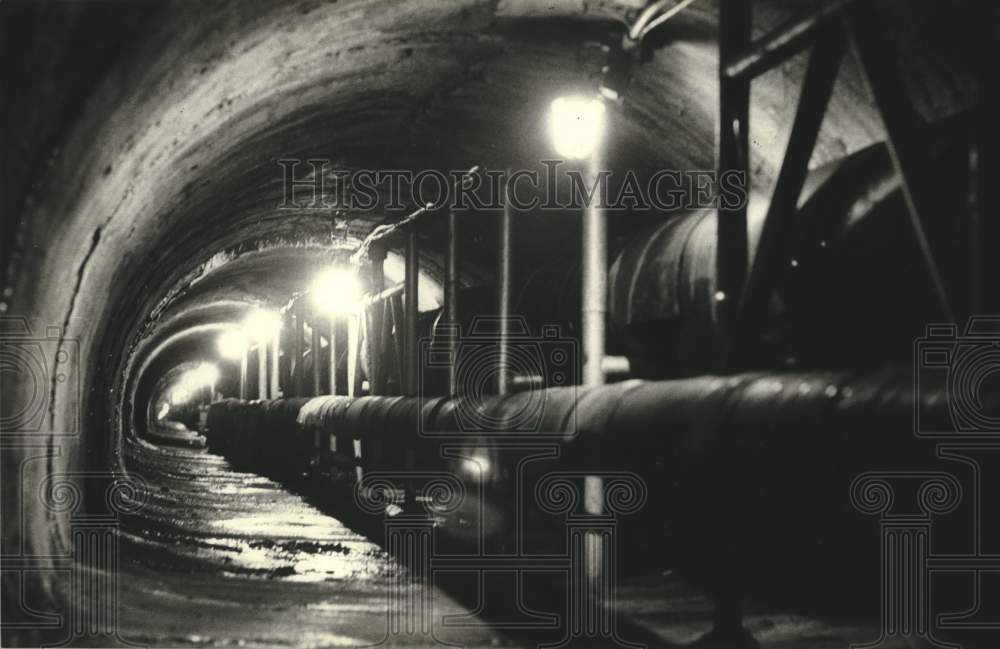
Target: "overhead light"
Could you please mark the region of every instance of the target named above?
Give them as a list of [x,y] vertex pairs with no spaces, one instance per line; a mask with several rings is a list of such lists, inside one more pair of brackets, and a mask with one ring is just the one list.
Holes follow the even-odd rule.
[[606,117],[604,104],[597,97],[572,96],[555,99],[551,104],[549,118],[549,126],[554,145],[558,153],[568,159],[584,159],[589,157],[597,148],[603,138]]
[[249,339],[259,343],[262,342],[267,342],[275,338],[280,331],[281,327],[281,316],[276,312],[258,308],[253,311],[247,319],[244,328],[245,336]]
[[177,406],[187,402],[190,398],[190,392],[185,386],[178,386],[171,391],[169,399],[171,405]]
[[203,363],[195,368],[190,370],[184,374],[180,382],[180,387],[189,392],[195,392],[200,389],[207,386],[214,386],[219,377],[219,373],[218,369],[215,365],[208,363]]
[[214,364],[208,363],[203,363],[194,370],[194,376],[200,386],[213,385],[217,382],[219,376],[219,370]]
[[234,360],[239,360],[243,358],[249,345],[248,335],[243,331],[235,328],[226,331],[220,335],[217,343],[218,351],[223,358]]
[[352,314],[359,310],[362,294],[356,273],[344,267],[332,267],[321,273],[313,282],[310,288],[310,296],[314,306],[319,310],[331,316]]

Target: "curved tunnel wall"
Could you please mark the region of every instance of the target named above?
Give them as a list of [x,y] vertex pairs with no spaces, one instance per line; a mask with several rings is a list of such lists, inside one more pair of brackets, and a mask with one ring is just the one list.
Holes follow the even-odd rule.
[[[277,157],[329,158],[342,168],[465,168],[472,164],[506,166],[547,156],[541,117],[549,100],[563,90],[590,83],[600,66],[589,59],[586,43],[619,27],[638,2],[455,2],[354,0],[329,3],[212,2],[163,4],[127,54],[105,76],[88,99],[46,170],[39,193],[18,216],[18,247],[33,252],[5,271],[5,312],[30,318],[35,326],[62,326],[62,345],[77,341],[81,360],[80,389],[53,381],[41,446],[60,452],[25,465],[24,481],[35,485],[46,475],[75,468],[109,466],[117,441],[108,432],[121,421],[123,370],[150,317],[170,294],[216,253],[274,237],[356,241],[382,214],[279,211],[282,186]],[[617,168],[712,168],[716,93],[715,4],[706,0],[665,29],[652,59],[639,69],[621,111],[614,116],[609,164]],[[766,186],[780,158],[786,123],[804,63],[801,57],[761,81],[769,90],[755,94],[753,112],[754,180]],[[845,66],[814,160],[818,165],[881,138],[881,130],[850,61]],[[951,114],[969,100],[961,70],[921,65],[926,58],[908,51],[913,97],[925,119]],[[30,509],[24,529],[10,532],[41,556],[67,549],[66,520]],[[915,26],[904,35],[911,48],[919,29],[943,29],[904,1],[888,4],[887,16]],[[756,18],[760,29],[782,18],[783,5],[763,2]],[[16,466],[35,451],[16,451],[5,456],[5,468]],[[7,381],[2,390],[24,399],[26,386]]]

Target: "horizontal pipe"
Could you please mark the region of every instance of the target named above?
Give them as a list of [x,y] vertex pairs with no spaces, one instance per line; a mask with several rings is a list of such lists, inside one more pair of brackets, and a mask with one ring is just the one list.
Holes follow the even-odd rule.
[[[561,459],[565,466],[592,466],[595,460],[614,463],[617,452],[624,460],[686,462],[704,453],[718,454],[728,446],[734,449],[761,444],[775,444],[776,458],[796,451],[834,453],[853,447],[844,455],[860,466],[886,458],[897,465],[906,463],[907,452],[924,452],[913,434],[913,379],[906,369],[876,371],[864,376],[830,372],[710,376],[664,381],[627,381],[592,388],[566,387],[523,391],[472,400],[448,397],[331,396],[249,403],[229,399],[213,404],[209,443],[227,445],[227,435],[238,445],[262,445],[261,456],[273,459],[272,451],[289,452],[288,439],[314,440],[316,428],[327,434],[389,446],[396,450],[426,448],[426,462],[440,462],[440,441],[459,438],[488,438],[493,435],[558,441],[570,450]],[[920,385],[925,421],[949,421],[943,381]],[[285,430],[274,421],[260,427],[260,435],[247,434],[249,422],[273,410],[288,412]],[[512,414],[529,411],[528,403],[541,403],[536,419],[522,423],[517,430],[496,430],[497,422],[511,422]],[[401,468],[378,465],[378,453],[366,469]],[[306,455],[296,459],[308,463]]]
[[[444,206],[429,203],[417,209],[405,218],[397,222],[376,227],[369,234],[362,242],[358,248],[351,256],[351,262],[357,264],[373,245],[414,224],[422,217],[429,213],[436,212]],[[460,177],[452,186],[452,192],[469,178],[480,171],[480,166],[473,166]]]

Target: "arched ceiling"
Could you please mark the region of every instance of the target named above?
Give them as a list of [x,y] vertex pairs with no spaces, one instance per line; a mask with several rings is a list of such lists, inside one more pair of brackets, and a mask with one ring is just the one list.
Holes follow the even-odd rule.
[[[595,42],[613,37],[644,3],[634,0],[455,0],[347,0],[276,3],[265,0],[158,3],[85,102],[73,104],[73,124],[45,168],[38,190],[17,220],[17,264],[6,273],[5,308],[65,327],[65,336],[79,339],[91,388],[112,394],[140,338],[174,306],[246,301],[284,291],[307,261],[289,253],[256,253],[275,240],[306,248],[318,242],[350,248],[375,224],[402,214],[340,209],[282,210],[282,158],[322,158],[342,169],[454,169],[534,165],[551,154],[543,126],[550,99],[570,89],[591,88],[604,60]],[[612,169],[712,169],[717,95],[716,2],[701,0],[660,31],[649,57],[637,71],[622,106],[613,112],[607,164]],[[964,27],[961,10],[940,18],[926,4],[892,0],[879,6],[888,25],[906,24],[897,55],[907,64],[909,86],[922,115],[930,120],[961,110],[970,97],[963,60],[921,53],[927,34],[955,37]],[[754,183],[765,186],[779,163],[804,63],[801,56],[755,83],[751,119]],[[813,163],[824,163],[881,138],[881,128],[852,62],[846,60]],[[541,216],[529,227],[525,254],[546,257],[573,249],[573,238]],[[754,17],[759,34],[802,4],[760,0]],[[489,261],[492,240],[487,222],[462,245],[466,259]],[[213,276],[226,281],[208,280],[220,252],[238,260],[247,250],[256,255]],[[54,407],[50,424],[57,430],[74,410]],[[427,235],[428,259],[439,258],[440,242]]]

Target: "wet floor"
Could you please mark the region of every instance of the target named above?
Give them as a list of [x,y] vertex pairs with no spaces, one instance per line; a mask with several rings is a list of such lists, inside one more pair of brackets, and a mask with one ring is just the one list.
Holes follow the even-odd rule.
[[[122,639],[152,646],[328,647],[369,645],[382,641],[387,629],[386,583],[401,571],[379,547],[272,480],[253,474],[233,470],[225,459],[199,449],[144,446],[131,454],[130,470],[142,475],[150,485],[150,499],[140,516],[123,524],[119,624]],[[495,646],[505,642],[490,630],[464,629],[450,638],[474,646]],[[442,593],[434,592],[434,608],[444,614],[469,612]],[[409,643],[434,644],[417,636]]]
[[[119,631],[124,640],[151,646],[268,647],[327,647],[372,645],[385,639],[387,627],[387,580],[400,576],[401,568],[377,545],[280,484],[259,475],[234,470],[225,459],[202,449],[159,447],[141,443],[130,452],[130,470],[143,475],[151,487],[150,499],[141,516],[124,522],[119,609]],[[645,643],[654,646],[684,646],[711,628],[711,602],[668,573],[626,580],[618,594],[617,607]],[[752,609],[746,623],[765,648],[838,649],[878,638],[874,626],[841,626],[799,616]],[[528,643],[492,629],[470,612],[475,603],[464,606],[437,588],[433,592],[434,615],[461,614],[470,616],[471,626],[436,630],[438,640],[474,646],[523,646]],[[393,643],[435,647],[433,636],[392,636]],[[910,646],[903,641],[885,648]]]

